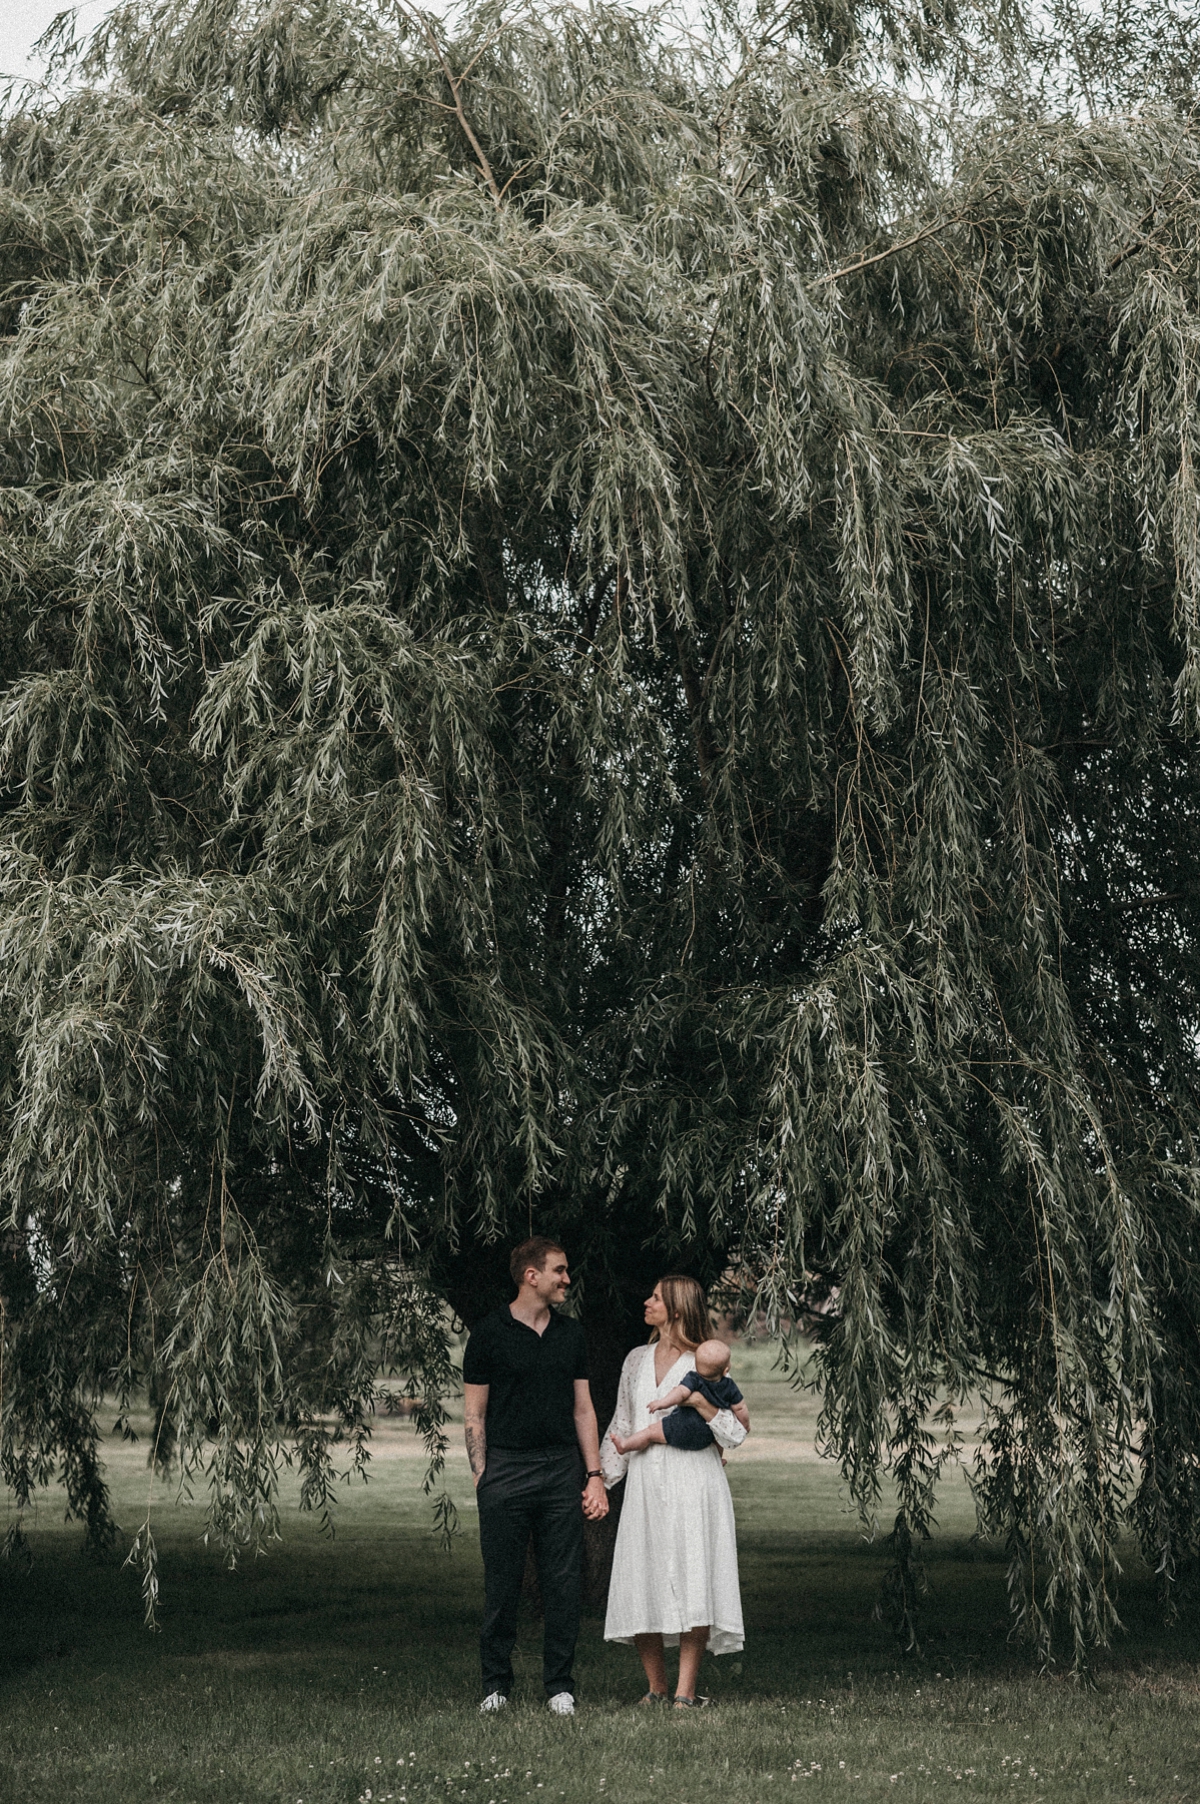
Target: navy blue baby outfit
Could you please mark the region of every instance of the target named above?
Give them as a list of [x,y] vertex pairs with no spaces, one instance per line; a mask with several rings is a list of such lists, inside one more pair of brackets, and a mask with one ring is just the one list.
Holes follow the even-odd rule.
[[[709,1426],[697,1410],[685,1404],[662,1416],[663,1435],[667,1445],[686,1450],[701,1450],[714,1443],[714,1437]],[[687,1390],[699,1391],[706,1400],[718,1408],[726,1409],[742,1401],[742,1394],[731,1378],[703,1379],[693,1369],[680,1382]]]

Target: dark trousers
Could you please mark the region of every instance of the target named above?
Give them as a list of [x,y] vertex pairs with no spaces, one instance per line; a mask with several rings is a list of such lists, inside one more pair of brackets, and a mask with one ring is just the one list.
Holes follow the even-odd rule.
[[695,1408],[681,1405],[662,1417],[662,1425],[665,1441],[671,1446],[686,1450],[701,1450],[713,1444],[715,1439],[708,1424]]
[[486,1468],[476,1491],[485,1579],[485,1610],[480,1646],[484,1696],[497,1691],[507,1696],[513,1686],[512,1652],[516,1641],[518,1604],[531,1532],[544,1610],[543,1678],[547,1697],[573,1690],[573,1661],[579,1626],[583,1544],[582,1461],[577,1449],[556,1447],[542,1450],[488,1449]]

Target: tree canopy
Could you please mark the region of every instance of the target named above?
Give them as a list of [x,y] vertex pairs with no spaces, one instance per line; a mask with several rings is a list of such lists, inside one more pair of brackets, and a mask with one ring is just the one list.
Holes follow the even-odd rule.
[[1186,36],[1129,12],[1041,46],[1018,14],[800,0],[769,13],[720,8],[700,31],[612,6],[478,5],[448,18],[345,0],[150,0],[120,8],[83,49],[62,37],[54,87],[12,94],[0,135],[0,761],[0,1031],[4,1035],[2,1471],[22,1500],[59,1468],[94,1541],[111,1534],[95,1431],[99,1397],[148,1391],[158,1410],[154,1458],[208,1473],[213,1531],[232,1550],[274,1530],[277,1461],[299,1458],[306,1502],[326,1511],[338,1459],[364,1459],[379,1361],[406,1373],[435,1456],[448,1371],[446,1304],[467,1319],[498,1296],[505,1247],[531,1228],[568,1240],[605,1386],[640,1317],[630,1306],[668,1261],[736,1284],[778,1326],[820,1309],[824,1439],[868,1512],[888,1471],[899,1486],[894,1601],[906,1631],[941,1463],[932,1412],[980,1399],[974,1479],[983,1524],[1007,1542],[1015,1619],[1044,1658],[1061,1624],[1077,1661],[1116,1624],[1117,1538],[1132,1521],[1171,1601],[1198,1553],[1200,718],[1200,162]]

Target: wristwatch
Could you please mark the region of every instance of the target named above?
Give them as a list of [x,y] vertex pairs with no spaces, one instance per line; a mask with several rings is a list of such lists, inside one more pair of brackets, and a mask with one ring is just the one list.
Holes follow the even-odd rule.
[[602,1477],[603,1475],[600,1470],[590,1470],[585,1474],[589,1479],[593,1477]]

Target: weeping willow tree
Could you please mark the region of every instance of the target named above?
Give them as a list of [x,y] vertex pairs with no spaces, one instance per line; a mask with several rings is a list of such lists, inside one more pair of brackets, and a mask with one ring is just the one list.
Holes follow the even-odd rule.
[[[1128,27],[1043,56],[1017,16],[796,0],[769,15],[722,10],[699,35],[615,7],[479,6],[449,19],[350,0],[150,0],[118,10],[82,50],[61,36],[55,87],[12,94],[0,137],[0,632],[3,1474],[21,1505],[58,1472],[93,1544],[114,1535],[96,1446],[100,1398],[154,1402],[154,1462],[208,1477],[212,1533],[233,1553],[276,1531],[279,1462],[299,1462],[306,1505],[327,1512],[338,1467],[365,1460],[379,1366],[405,1375],[438,1466],[450,1308],[467,1319],[494,1299],[503,1246],[532,1227],[568,1239],[605,1387],[641,1316],[628,1306],[668,1260],[736,1281],[776,1325],[821,1312],[822,1437],[868,1515],[895,1481],[893,1605],[909,1638],[938,1475],[957,1443],[933,1418],[979,1403],[973,1478],[983,1526],[1006,1544],[1015,1625],[1044,1659],[1060,1635],[1078,1662],[1117,1625],[1118,1540],[1133,1525],[1173,1609],[1199,1553],[1200,491],[1200,139],[1191,121],[1186,43],[1147,24],[1134,58],[1158,100],[1130,109]],[[154,1603],[151,1524],[135,1542]]]

